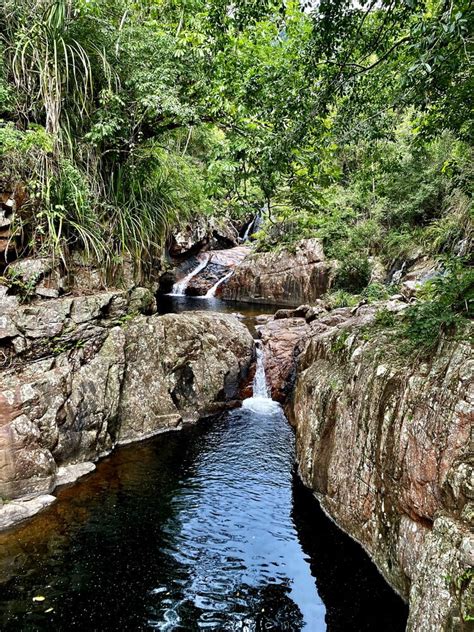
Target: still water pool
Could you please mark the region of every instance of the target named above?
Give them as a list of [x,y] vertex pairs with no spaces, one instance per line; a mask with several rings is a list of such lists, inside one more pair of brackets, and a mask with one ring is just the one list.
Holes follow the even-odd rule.
[[[0,537],[0,627],[1,631],[108,630],[260,630],[403,631],[406,620],[406,607],[386,584],[360,548],[323,515],[312,495],[294,477],[294,435],[280,409],[272,404],[267,408],[248,406],[202,422],[198,426],[121,449],[98,465],[97,471],[82,482],[59,492],[57,504],[21,529]],[[32,601],[40,595],[45,601]]]

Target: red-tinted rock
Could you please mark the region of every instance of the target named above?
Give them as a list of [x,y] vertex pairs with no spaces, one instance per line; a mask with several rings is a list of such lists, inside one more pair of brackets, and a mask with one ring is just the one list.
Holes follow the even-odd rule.
[[328,290],[330,279],[330,267],[325,261],[324,255],[320,241],[316,239],[301,240],[296,246],[294,251],[281,250],[276,252],[260,253],[254,253],[248,256],[236,269],[234,274],[224,286],[222,292],[223,298],[240,301],[267,304],[280,304],[294,306],[307,302],[313,302]]

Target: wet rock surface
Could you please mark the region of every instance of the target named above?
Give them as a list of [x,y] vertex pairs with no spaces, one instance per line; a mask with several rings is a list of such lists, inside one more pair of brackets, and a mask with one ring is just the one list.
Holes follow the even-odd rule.
[[0,499],[30,498],[50,493],[64,475],[63,466],[96,460],[120,442],[135,441],[216,411],[237,396],[241,377],[246,373],[253,357],[253,340],[245,326],[231,316],[198,312],[160,316],[151,313],[155,310],[154,298],[146,289],[138,288],[130,292],[105,292],[98,295],[61,299],[20,306],[5,296],[0,343],[4,364],[0,376]]
[[[474,424],[473,359],[471,346],[466,342],[445,342],[430,361],[404,359],[390,348],[389,341],[379,334],[368,335],[364,333],[373,321],[377,307],[364,305],[355,310],[341,309],[332,311],[308,324],[303,319],[281,318],[270,323],[262,334],[272,363],[283,365],[271,343],[271,328],[287,327],[283,337],[288,340],[301,328],[301,342],[292,341],[284,355],[287,364],[291,355],[297,370],[295,388],[287,409],[297,434],[296,448],[300,474],[305,484],[315,492],[325,510],[368,551],[385,577],[410,603],[409,631],[461,630],[469,599],[469,573],[474,555],[473,484],[474,469],[472,435]],[[402,311],[404,303],[392,300],[387,307],[393,311]],[[281,392],[281,376],[277,373],[273,387]],[[292,369],[287,374],[287,383],[291,384]]]
[[247,246],[242,245],[223,250],[215,250],[203,252],[196,256],[192,256],[183,262],[178,264],[174,269],[168,271],[162,275],[160,283],[160,292],[164,294],[171,292],[175,283],[184,279],[204,261],[205,267],[189,280],[185,289],[185,294],[189,296],[204,296],[218,281],[222,279],[243,262],[252,250]]
[[189,283],[186,290],[186,295],[191,296],[205,296],[210,289],[222,278],[229,272],[229,268],[225,267],[225,266],[209,262],[205,269],[199,274],[192,278]]
[[274,252],[250,254],[237,268],[234,274],[222,289],[222,298],[247,302],[278,304],[295,306],[304,302],[313,302],[325,293],[329,286],[331,269],[325,259],[321,243],[318,239],[307,239],[298,243],[293,251],[282,250]]
[[285,319],[271,320],[262,325],[256,327],[265,347],[265,369],[271,392],[272,398],[281,403],[285,402],[292,391],[296,377],[296,361],[299,347],[309,331],[309,326],[303,318],[289,317]]
[[200,218],[190,223],[181,230],[173,234],[168,245],[169,254],[173,257],[180,257],[193,255],[206,248],[219,249],[232,248],[239,245],[239,232],[238,227],[234,226],[232,222],[223,220],[221,221],[215,218]]

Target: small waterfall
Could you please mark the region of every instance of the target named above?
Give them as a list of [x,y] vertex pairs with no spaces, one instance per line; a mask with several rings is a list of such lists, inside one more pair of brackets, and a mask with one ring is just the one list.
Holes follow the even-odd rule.
[[249,224],[242,239],[242,243],[246,243],[248,240],[250,236],[251,230],[252,230],[255,223],[256,216]]
[[404,261],[400,269],[394,272],[395,273],[392,275],[391,284],[397,285],[396,284],[400,283],[403,273],[406,267],[407,263],[408,262]]
[[273,414],[277,412],[280,414],[281,408],[277,402],[271,399],[271,394],[270,389],[267,383],[265,371],[265,359],[263,346],[261,340],[256,340],[256,371],[253,383],[253,397],[243,400],[242,407],[255,413],[262,415]]
[[233,274],[233,270],[227,274],[223,277],[217,281],[215,285],[209,289],[205,296],[205,298],[211,298],[215,297],[217,289],[219,288],[219,286],[226,282]]
[[264,352],[262,343],[260,341],[256,341],[256,371],[253,383],[253,397],[269,399],[269,391],[266,379],[264,360]]
[[242,239],[242,243],[246,243],[254,233],[258,231],[262,222],[262,215],[264,208],[263,210],[258,211],[251,222],[249,224]]
[[199,258],[199,264],[187,275],[180,281],[174,284],[172,289],[171,296],[185,296],[187,287],[191,279],[204,269],[207,265],[209,261],[209,255],[204,256]]

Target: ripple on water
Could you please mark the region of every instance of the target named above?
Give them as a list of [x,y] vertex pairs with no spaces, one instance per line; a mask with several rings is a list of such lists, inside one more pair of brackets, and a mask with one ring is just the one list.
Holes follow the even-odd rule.
[[[59,493],[60,500],[52,509],[10,538],[0,535],[0,628],[2,632],[90,630],[104,632],[119,630],[261,630],[318,632],[326,629],[325,615],[334,618],[334,611],[345,623],[336,632],[351,629],[403,631],[403,626],[350,626],[355,588],[348,588],[346,611],[327,610],[319,596],[311,567],[330,552],[321,574],[334,567],[341,544],[331,548],[331,539],[324,541],[325,534],[335,527],[323,517],[308,523],[306,540],[312,544],[323,537],[324,545],[308,558],[300,543],[301,525],[297,531],[293,492],[294,434],[277,404],[252,398],[238,409],[195,427],[121,450],[98,465],[97,472],[86,481]],[[343,565],[335,580],[329,571],[329,582],[336,582],[324,599],[338,600],[339,585],[352,570]],[[44,595],[44,603],[31,602],[34,595]],[[312,498],[303,502],[305,508],[311,505]],[[380,593],[370,591],[370,600]],[[359,567],[358,557],[350,566]]]

